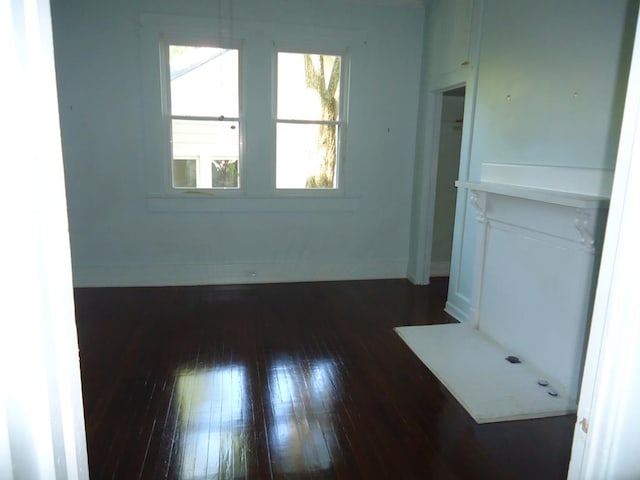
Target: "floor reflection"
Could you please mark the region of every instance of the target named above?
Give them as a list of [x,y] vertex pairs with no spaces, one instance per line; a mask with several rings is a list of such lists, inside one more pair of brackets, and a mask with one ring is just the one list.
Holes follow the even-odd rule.
[[176,393],[179,397],[180,448],[181,452],[180,478],[186,480],[208,478],[233,478],[244,477],[247,471],[247,444],[251,427],[250,401],[245,368],[237,365],[227,365],[204,370],[185,370],[178,372]]
[[252,402],[262,395],[271,464],[274,473],[289,475],[306,475],[331,470],[333,463],[333,453],[338,447],[335,435],[335,410],[340,391],[337,364],[332,360],[297,361],[277,360],[267,371],[266,383],[253,399],[246,367],[236,365],[225,365],[207,369],[177,371],[174,403],[178,406],[178,431],[175,439],[178,455],[175,466],[180,480],[191,480],[207,478],[231,479],[249,476],[252,448],[253,432],[264,427],[253,424]]
[[282,360],[276,362],[269,372],[269,403],[268,407],[269,421],[269,436],[272,465],[275,471],[286,474],[318,472],[332,467],[332,452],[337,447],[335,438],[333,419],[336,400],[339,392],[337,366],[333,360],[318,360],[302,364],[296,361]]

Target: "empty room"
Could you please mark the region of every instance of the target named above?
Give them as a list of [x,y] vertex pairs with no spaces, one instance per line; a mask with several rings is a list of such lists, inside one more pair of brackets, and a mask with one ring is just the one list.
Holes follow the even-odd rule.
[[411,0],[12,0],[0,10],[0,36],[9,47],[7,85],[3,90],[9,158],[4,196],[6,233],[2,340],[4,388],[0,393],[0,479],[189,479],[350,478],[377,479],[638,478],[640,465],[630,445],[640,418],[631,405],[640,391],[636,294],[631,291],[638,261],[632,206],[639,192],[640,54],[636,37],[639,1]]

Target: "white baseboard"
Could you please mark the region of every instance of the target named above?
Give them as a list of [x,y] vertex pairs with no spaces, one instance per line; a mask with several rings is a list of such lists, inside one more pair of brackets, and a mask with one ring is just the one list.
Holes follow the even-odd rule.
[[505,184],[535,188],[547,189],[562,192],[577,193],[602,197],[610,197],[613,178],[613,171],[593,168],[547,166],[539,165],[531,165],[483,163],[481,173],[481,182]]
[[73,269],[74,287],[168,286],[195,285],[218,285],[325,281],[406,278],[406,259],[363,262],[332,262],[313,262],[282,264],[237,264],[217,265],[213,264],[117,265],[75,265]]
[[412,271],[410,269],[408,272],[407,270],[406,276],[407,280],[414,285],[422,285],[422,284],[418,282],[416,277]]
[[453,301],[447,300],[445,308],[445,312],[452,316],[455,319],[463,323],[467,323],[469,319],[468,308],[470,307],[465,308],[459,305],[456,305]]
[[430,277],[445,277],[449,276],[450,272],[450,261],[433,261],[431,264],[430,273]]

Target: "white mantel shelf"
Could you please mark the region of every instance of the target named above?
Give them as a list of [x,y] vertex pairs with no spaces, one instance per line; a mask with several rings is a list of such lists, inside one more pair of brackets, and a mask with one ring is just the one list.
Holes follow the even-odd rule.
[[595,196],[576,193],[537,188],[526,187],[514,185],[496,183],[456,181],[455,186],[459,188],[464,188],[472,191],[489,193],[499,195],[530,200],[552,204],[583,209],[597,209],[608,208],[609,198],[600,196]]

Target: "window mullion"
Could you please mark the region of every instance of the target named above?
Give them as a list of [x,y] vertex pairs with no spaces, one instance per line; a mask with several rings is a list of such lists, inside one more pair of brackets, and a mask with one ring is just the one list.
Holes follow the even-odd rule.
[[215,116],[200,116],[178,115],[171,115],[171,120],[182,120],[205,121],[234,122],[239,122],[241,118],[237,117]]
[[334,121],[326,120],[307,120],[285,119],[277,119],[278,123],[301,124],[314,125],[340,125],[341,122],[338,120]]

